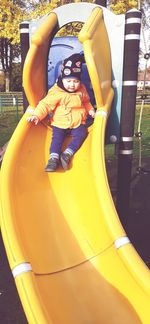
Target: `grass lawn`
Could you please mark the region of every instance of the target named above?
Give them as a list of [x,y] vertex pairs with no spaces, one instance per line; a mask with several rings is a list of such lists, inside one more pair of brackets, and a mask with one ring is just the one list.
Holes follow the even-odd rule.
[[22,115],[21,111],[20,113],[19,111],[18,116],[16,112],[6,112],[2,114],[0,114],[0,147],[1,147],[6,143],[8,142],[18,123]]
[[[143,109],[142,117],[141,122],[141,130],[142,134],[141,139],[141,146],[142,156],[146,157],[150,156],[150,105],[145,105]],[[137,106],[136,112],[135,129],[135,133],[137,132],[138,128],[140,112],[140,106]],[[135,136],[134,141],[134,155],[136,156],[138,155],[139,145],[139,138]]]
[[[21,110],[17,115],[16,111],[12,112],[6,112],[2,114],[0,114],[0,147],[1,147],[9,140],[17,125],[22,115],[22,114]],[[146,105],[145,105],[143,110],[141,126],[141,130],[142,134],[141,141],[142,155],[143,157],[150,156],[150,106]],[[106,158],[114,158],[115,156],[115,145],[111,144],[105,147]],[[139,152],[139,138],[135,136],[134,139],[134,156],[138,156]],[[137,132],[138,128],[139,119],[140,113],[140,106],[137,106],[136,110],[135,127],[135,133]]]
[[[142,117],[141,121],[141,125],[140,130],[142,134],[141,139],[141,151],[142,157],[150,157],[150,105],[145,105],[143,109]],[[106,144],[105,150],[106,158],[108,158],[113,159],[115,156],[115,145],[111,144],[107,145]],[[138,157],[139,155],[139,149],[140,141],[139,137],[135,136],[134,135],[133,150],[133,155],[134,157]],[[140,106],[138,106],[136,107],[135,126],[134,133],[137,133],[138,129],[140,113]]]

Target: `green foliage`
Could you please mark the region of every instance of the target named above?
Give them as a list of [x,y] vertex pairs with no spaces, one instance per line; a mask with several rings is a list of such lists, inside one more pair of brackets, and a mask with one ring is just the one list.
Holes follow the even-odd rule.
[[138,1],[136,0],[122,0],[116,1],[118,0],[112,0],[110,5],[110,9],[116,14],[124,14],[130,9],[134,8],[138,8]]
[[24,1],[18,0],[19,1],[9,0],[3,0],[1,4],[0,19],[0,38],[4,38],[9,40],[12,44],[16,44],[20,42],[20,35],[19,26],[22,21],[27,20],[35,19],[36,18],[44,15],[49,12],[53,9],[57,7],[59,2],[58,0],[52,0],[49,4],[46,0],[40,1],[38,2],[33,0],[29,1],[28,0]]
[[[3,72],[9,75],[11,90],[20,89],[20,78],[16,73],[14,77],[14,70],[13,68],[14,60],[20,56],[20,49],[19,45],[20,41],[20,31],[19,27],[21,22],[26,20],[30,20],[44,15],[50,11],[57,6],[59,0],[53,0],[49,3],[45,0],[39,2],[32,0],[1,0],[0,6],[1,4],[0,17],[0,66],[2,66]],[[0,86],[3,91],[3,80],[1,80]]]
[[27,9],[26,13],[24,17],[24,20],[28,20],[29,21],[33,19],[36,19],[45,15],[55,8],[58,7],[59,1],[60,0],[53,0],[49,2],[48,2],[45,0],[37,2],[33,1],[30,1],[30,5],[28,7],[28,11]]
[[58,37],[65,36],[74,36],[78,35],[78,34],[80,31],[83,25],[83,23],[77,22],[72,22],[74,23],[70,23],[65,26],[59,30],[56,36],[60,36]]
[[14,5],[13,1],[9,0],[3,0],[1,4],[0,19],[0,38],[5,38],[10,40],[12,44],[18,43],[19,41],[19,31],[18,33],[19,24],[23,19],[23,13],[21,9],[18,5]]

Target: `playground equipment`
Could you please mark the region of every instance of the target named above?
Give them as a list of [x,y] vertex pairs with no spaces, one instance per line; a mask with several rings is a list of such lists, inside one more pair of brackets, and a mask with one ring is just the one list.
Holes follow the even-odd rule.
[[[105,130],[114,94],[121,101],[120,88],[111,86],[112,76],[111,55],[114,67],[116,39],[110,37],[113,26],[112,21],[124,31],[124,18],[118,18],[104,8],[97,5],[82,3],[66,5],[51,12],[44,21],[32,38],[32,44],[27,56],[24,69],[24,86],[30,105],[19,124],[8,146],[4,159],[1,172],[1,225],[3,238],[10,265],[27,318],[29,323],[49,324],[92,323],[122,323],[126,324],[143,323],[147,324],[150,320],[149,309],[150,287],[150,278],[149,271],[132,246],[119,220],[110,192],[105,168],[104,153]],[[86,62],[94,93],[97,109],[94,123],[89,128],[88,137],[73,159],[72,166],[67,172],[61,170],[52,174],[43,173],[43,169],[47,159],[51,130],[46,121],[35,127],[27,123],[26,118],[46,92],[46,77],[45,73],[49,46],[57,29],[69,22],[68,18],[72,21],[81,21],[85,23],[79,35],[79,39],[82,43]],[[124,87],[131,86],[125,79]],[[115,79],[113,85],[119,84],[119,79]],[[123,66],[123,54],[120,62]],[[119,136],[116,130],[115,137]],[[117,73],[114,68],[113,74]]]

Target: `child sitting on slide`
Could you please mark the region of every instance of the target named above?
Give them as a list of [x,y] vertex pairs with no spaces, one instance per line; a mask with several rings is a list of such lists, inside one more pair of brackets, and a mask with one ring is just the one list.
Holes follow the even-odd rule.
[[[93,107],[90,102],[88,94],[85,87],[81,82],[82,62],[83,60],[81,54],[74,54],[65,59],[62,65],[61,73],[55,85],[49,90],[47,95],[40,101],[35,110],[33,115],[27,119],[30,122],[34,122],[35,126],[50,113],[52,113],[51,123],[52,127],[52,139],[50,149],[50,157],[47,165],[45,169],[46,172],[54,172],[59,166],[60,161],[63,168],[66,171],[69,167],[69,163],[72,157],[82,144],[87,136],[86,118],[88,114],[94,118],[95,112]],[[64,140],[69,131],[72,138],[66,149],[62,153],[61,151]]]

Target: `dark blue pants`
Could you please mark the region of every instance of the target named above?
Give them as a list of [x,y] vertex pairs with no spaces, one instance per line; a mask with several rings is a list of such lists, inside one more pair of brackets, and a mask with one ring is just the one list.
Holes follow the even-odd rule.
[[53,132],[52,133],[52,140],[50,148],[50,154],[53,153],[61,154],[62,145],[66,136],[70,134],[72,138],[67,148],[71,150],[73,154],[78,150],[84,141],[88,134],[86,125],[82,124],[79,127],[71,129],[63,129],[53,126],[52,127]]

